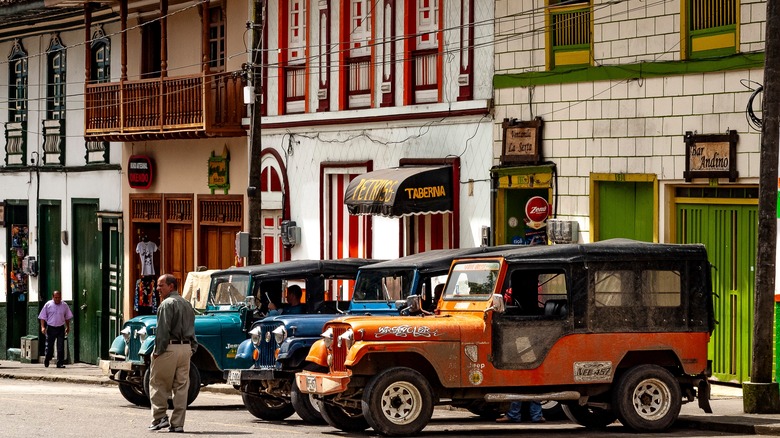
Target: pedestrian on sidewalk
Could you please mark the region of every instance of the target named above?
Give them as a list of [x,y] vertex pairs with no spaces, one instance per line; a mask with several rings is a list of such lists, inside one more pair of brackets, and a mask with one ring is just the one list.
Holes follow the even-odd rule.
[[502,423],[508,422],[519,423],[522,421],[522,412],[523,404],[528,404],[528,410],[531,422],[536,423],[542,423],[546,421],[542,414],[542,407],[540,403],[536,401],[524,402],[514,401],[510,403],[510,408],[506,415],[498,418],[495,422]]
[[65,368],[65,337],[70,333],[70,320],[74,317],[67,303],[62,302],[62,296],[60,291],[54,291],[51,299],[45,303],[38,317],[40,321],[41,331],[45,336],[46,341],[44,366],[48,367],[53,356],[55,343],[57,350],[57,368]]
[[[148,430],[158,430],[168,427],[170,432],[184,432],[183,428],[188,400],[190,360],[197,348],[194,325],[195,312],[190,303],[182,298],[177,291],[177,281],[172,274],[163,274],[158,278],[157,287],[162,302],[158,308],[156,336],[150,371],[150,397],[153,420]],[[172,396],[174,407],[169,421],[167,414],[168,400]]]

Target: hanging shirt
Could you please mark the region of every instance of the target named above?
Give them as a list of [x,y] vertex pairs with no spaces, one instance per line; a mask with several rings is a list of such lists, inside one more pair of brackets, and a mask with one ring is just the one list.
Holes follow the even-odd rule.
[[151,276],[155,275],[155,271],[153,261],[153,255],[158,249],[157,245],[153,242],[149,241],[142,241],[137,244],[136,251],[139,255],[141,260],[141,276]]

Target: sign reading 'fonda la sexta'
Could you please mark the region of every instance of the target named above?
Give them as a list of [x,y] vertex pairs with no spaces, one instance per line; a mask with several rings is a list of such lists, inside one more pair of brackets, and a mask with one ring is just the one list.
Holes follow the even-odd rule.
[[736,147],[738,139],[737,131],[732,130],[725,134],[698,135],[689,131],[685,133],[686,153],[686,169],[683,176],[685,180],[689,182],[694,178],[728,178],[732,183],[739,176],[736,167]]

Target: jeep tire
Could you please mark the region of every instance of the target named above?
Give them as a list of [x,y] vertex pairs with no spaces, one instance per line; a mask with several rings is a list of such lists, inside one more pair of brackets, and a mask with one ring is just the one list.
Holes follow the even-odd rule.
[[[190,362],[189,377],[189,384],[187,402],[188,407],[198,396],[201,384],[200,374],[194,363]],[[150,404],[150,373],[151,366],[148,366],[144,374],[143,385],[146,398]],[[173,408],[172,399],[168,399],[168,404],[169,408]]]
[[630,369],[621,376],[617,387],[613,394],[613,405],[617,412],[618,417],[623,425],[637,432],[660,432],[669,429],[678,418],[681,407],[681,392],[679,384],[675,378],[668,370],[656,365],[640,365]]
[[410,436],[418,434],[428,423],[432,416],[434,406],[431,386],[425,377],[415,370],[403,367],[394,367],[381,372],[370,380],[364,391],[362,399],[362,412],[368,423],[376,432],[386,436]]
[[292,405],[289,401],[265,395],[261,395],[258,382],[250,382],[247,386],[242,388],[241,393],[243,403],[249,412],[254,416],[260,419],[268,421],[283,421],[292,415],[295,411]]
[[358,410],[351,410],[335,404],[324,401],[321,406],[321,414],[324,420],[331,426],[337,429],[347,432],[361,432],[370,427],[363,414]]
[[326,424],[321,414],[321,410],[322,402],[314,398],[313,394],[302,393],[299,388],[296,380],[294,379],[291,385],[290,398],[295,411],[301,418],[305,422],[314,425]]
[[571,421],[588,428],[599,429],[604,428],[612,423],[617,419],[617,415],[613,411],[600,408],[580,405],[576,401],[566,403],[562,405],[563,412]]
[[127,383],[126,380],[127,371],[120,371],[119,390],[122,396],[129,402],[142,407],[150,407],[150,400],[144,390],[144,387],[136,384]]

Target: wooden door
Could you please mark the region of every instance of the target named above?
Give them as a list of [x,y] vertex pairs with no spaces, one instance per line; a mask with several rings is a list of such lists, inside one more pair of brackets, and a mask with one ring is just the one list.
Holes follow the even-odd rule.
[[654,184],[650,182],[633,182],[599,181],[597,186],[598,205],[597,240],[604,240],[612,238],[627,238],[649,242],[654,241]]
[[165,255],[165,266],[164,273],[170,273],[176,278],[181,286],[186,278],[187,273],[194,270],[194,250],[193,229],[191,225],[187,224],[166,224]]
[[710,357],[713,361],[713,376],[722,381],[744,382],[749,380],[752,342],[753,302],[757,240],[757,207],[752,205],[686,204],[680,202],[676,207],[677,243],[703,243],[707,249],[709,261],[715,266],[712,271],[716,325],[709,347]]
[[103,335],[105,325],[102,319],[104,315],[103,302],[102,271],[100,267],[102,259],[102,238],[97,226],[97,202],[73,202],[73,256],[74,282],[73,286],[74,304],[73,309],[75,324],[74,331],[75,343],[75,350],[74,361],[97,364],[100,352],[100,340]]
[[202,226],[199,241],[199,264],[204,265],[209,269],[226,269],[235,264],[235,243],[236,233],[240,231],[240,227],[226,226]]
[[105,335],[101,340],[101,346],[100,350],[101,356],[107,358],[108,354],[109,343],[118,336],[122,326],[122,309],[123,276],[122,272],[123,260],[123,240],[116,220],[108,222],[104,219],[103,232],[104,251],[103,256],[103,278],[104,292],[108,305],[107,313],[108,325]]

